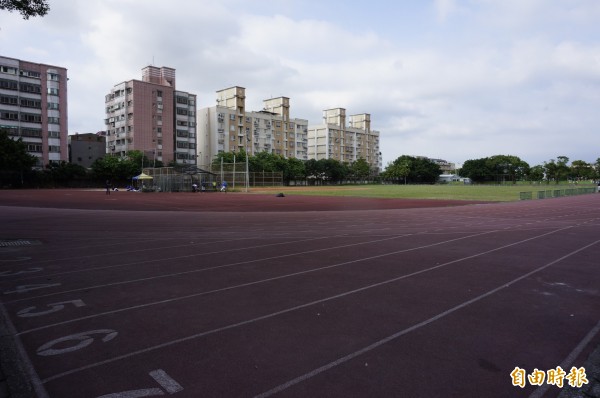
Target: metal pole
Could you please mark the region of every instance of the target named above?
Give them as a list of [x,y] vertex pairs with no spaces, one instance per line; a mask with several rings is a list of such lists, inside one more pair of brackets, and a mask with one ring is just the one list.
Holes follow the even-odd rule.
[[236,172],[236,158],[234,154],[233,159],[233,177],[232,186],[232,190],[235,190],[235,186]]
[[246,175],[245,182],[246,186],[245,190],[246,194],[248,192],[249,180],[249,175],[248,158],[248,153],[246,153]]

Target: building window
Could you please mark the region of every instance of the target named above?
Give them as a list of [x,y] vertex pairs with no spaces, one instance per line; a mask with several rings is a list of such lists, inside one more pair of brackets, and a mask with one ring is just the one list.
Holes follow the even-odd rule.
[[19,74],[22,76],[26,77],[35,78],[39,79],[41,76],[42,75],[38,72],[22,70],[20,70]]
[[20,91],[25,92],[39,94],[41,93],[41,86],[29,83],[20,83],[19,85]]
[[21,136],[26,137],[28,137],[41,138],[42,134],[42,131],[39,129],[26,128],[22,128],[21,131]]
[[48,73],[47,76],[48,76],[48,80],[55,81],[59,81],[61,76],[55,73]]
[[1,112],[0,110],[0,118],[4,120],[18,120],[19,118],[19,112],[7,111],[2,110]]
[[16,75],[17,73],[17,69],[12,67],[4,66],[0,66],[0,72],[8,74]]
[[0,89],[15,90],[15,91],[18,90],[19,86],[18,82],[10,80],[6,80],[0,79]]
[[42,145],[40,144],[27,144],[27,152],[41,153],[42,151]]
[[57,88],[48,88],[47,90],[47,94],[49,95],[58,96],[59,94],[59,89]]
[[60,124],[60,119],[57,117],[48,117],[48,123],[51,124]]
[[60,153],[60,146],[51,146],[53,145],[49,146],[49,152]]
[[51,138],[60,138],[60,132],[56,131],[49,131],[48,133],[48,137]]
[[41,123],[41,115],[37,114],[33,114],[21,113],[20,115],[20,119],[22,122]]
[[[60,104],[56,103],[49,102],[47,105],[47,109],[52,110],[59,110],[59,105]],[[40,104],[41,106],[41,103]]]
[[8,105],[12,105],[17,106],[19,103],[19,98],[15,96],[9,96],[4,95],[0,96],[0,104]]

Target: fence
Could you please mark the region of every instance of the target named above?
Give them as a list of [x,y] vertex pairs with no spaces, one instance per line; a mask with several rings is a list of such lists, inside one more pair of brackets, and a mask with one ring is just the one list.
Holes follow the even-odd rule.
[[[584,188],[571,188],[563,189],[545,190],[541,190],[537,191],[535,197],[538,199],[554,198],[568,196],[580,195],[584,194],[588,194],[597,192],[597,187],[586,187]],[[534,191],[530,191],[526,192],[519,192],[520,200],[529,200],[533,199],[534,195]]]
[[245,168],[245,163],[227,163],[222,165],[194,166],[182,169],[170,167],[154,168],[147,168],[142,171],[153,179],[138,181],[139,187],[147,191],[178,192],[183,192],[192,191],[192,184],[200,185],[204,184],[206,190],[213,190],[213,187],[219,187],[223,181],[227,181],[228,189],[244,190],[248,187],[283,186],[283,174],[279,172],[250,172],[247,179]]

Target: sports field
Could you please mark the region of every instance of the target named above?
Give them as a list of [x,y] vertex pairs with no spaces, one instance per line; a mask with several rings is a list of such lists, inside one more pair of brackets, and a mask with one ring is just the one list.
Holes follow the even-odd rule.
[[[294,195],[227,193],[149,193],[64,190],[0,191],[0,331],[1,367],[13,397],[116,398],[164,396],[197,397],[555,397],[579,382],[578,390],[597,388],[590,355],[600,345],[600,193],[540,200],[502,202]],[[583,384],[582,369],[590,379]],[[540,380],[540,372],[553,376]]]
[[520,192],[532,192],[535,198],[538,191],[555,190],[565,190],[581,188],[595,188],[595,184],[587,183],[579,184],[534,184],[477,185],[451,184],[423,185],[384,185],[380,184],[331,186],[317,186],[258,188],[252,188],[249,192],[262,193],[282,192],[291,195],[340,196],[349,196],[374,198],[407,199],[434,199],[457,200],[490,201],[515,201],[520,200]]

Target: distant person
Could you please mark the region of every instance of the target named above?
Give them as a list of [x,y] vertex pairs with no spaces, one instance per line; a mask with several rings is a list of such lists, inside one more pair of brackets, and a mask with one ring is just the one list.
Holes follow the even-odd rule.
[[106,195],[110,195],[111,185],[112,185],[109,180],[106,180],[105,186],[106,190]]
[[206,182],[203,180],[201,183],[201,192],[205,192],[205,188]]
[[195,194],[198,190],[198,185],[195,183],[192,184],[192,189]]
[[227,183],[224,179],[224,181],[222,181],[221,188],[221,192],[227,192]]

